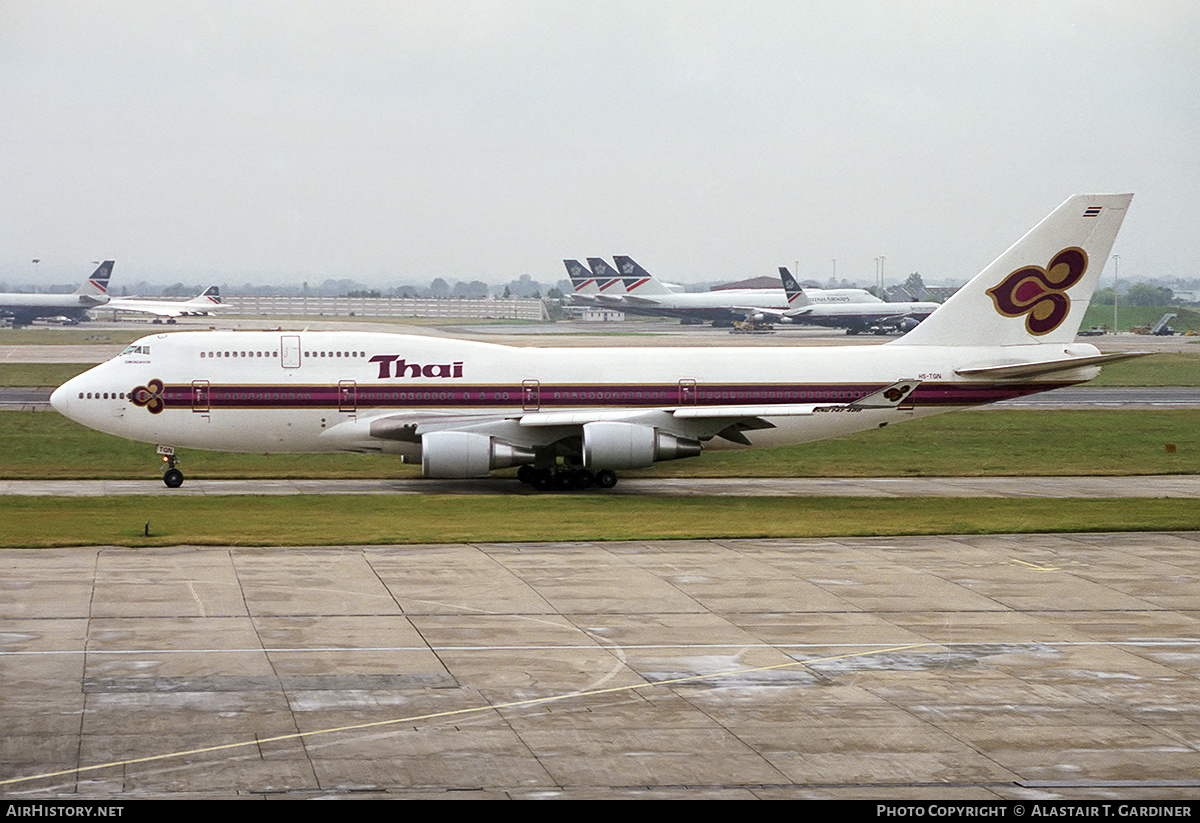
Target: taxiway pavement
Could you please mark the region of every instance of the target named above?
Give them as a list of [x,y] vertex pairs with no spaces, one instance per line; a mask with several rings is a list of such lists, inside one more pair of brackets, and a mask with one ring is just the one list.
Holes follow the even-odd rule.
[[1159,475],[1151,476],[991,477],[757,478],[623,478],[614,489],[565,492],[537,492],[513,479],[489,478],[471,480],[399,479],[306,479],[187,480],[181,488],[167,489],[159,479],[75,480],[0,480],[0,495],[82,497],[158,495],[181,496],[339,494],[401,495],[406,494],[545,494],[667,496],[776,496],[928,497],[1161,498],[1200,498],[1200,475]]
[[245,547],[94,548],[9,551],[0,555],[0,792],[7,798],[575,798],[1195,799],[1200,780],[1200,532],[537,544],[479,544],[273,549]]

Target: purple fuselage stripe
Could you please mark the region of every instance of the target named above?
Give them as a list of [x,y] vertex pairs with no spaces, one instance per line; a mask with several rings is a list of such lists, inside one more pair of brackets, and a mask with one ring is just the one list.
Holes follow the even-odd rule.
[[[202,390],[187,384],[167,385],[162,394],[166,409],[219,408],[316,409],[345,408],[442,407],[459,405],[475,409],[490,407],[510,408],[517,404],[542,408],[563,408],[609,406],[619,408],[660,407],[664,406],[789,405],[800,403],[846,403],[884,388],[885,384],[800,385],[796,384],[702,384],[697,386],[617,384],[582,386],[541,385],[531,388],[518,385],[499,385],[440,387],[427,384],[411,387],[356,385],[313,385],[305,386],[204,384]],[[912,405],[928,407],[978,405],[1035,394],[1074,384],[1067,383],[1007,384],[922,383],[912,395]]]

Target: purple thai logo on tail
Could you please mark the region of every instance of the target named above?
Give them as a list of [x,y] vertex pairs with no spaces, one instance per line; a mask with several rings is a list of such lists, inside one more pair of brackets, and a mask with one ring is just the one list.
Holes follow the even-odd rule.
[[1016,318],[1024,315],[1026,327],[1030,334],[1037,336],[1044,335],[1056,329],[1066,318],[1070,308],[1070,299],[1066,292],[1081,280],[1088,267],[1088,256],[1082,248],[1071,247],[1062,250],[1053,257],[1047,267],[1027,266],[1014,271],[987,293],[993,300],[997,311],[1004,316]]
[[165,408],[165,402],[163,398],[164,385],[160,379],[151,379],[146,386],[137,386],[129,392],[129,398],[134,405],[147,408],[151,414],[159,414]]

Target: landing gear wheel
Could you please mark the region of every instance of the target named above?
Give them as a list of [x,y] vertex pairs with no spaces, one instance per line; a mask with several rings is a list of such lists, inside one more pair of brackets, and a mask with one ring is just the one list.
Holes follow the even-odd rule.
[[519,467],[517,474],[518,481],[527,485],[532,485],[537,470],[532,466],[528,464],[524,464]]
[[579,468],[573,471],[574,484],[576,489],[587,489],[596,484],[595,474],[592,470],[585,468]]
[[550,491],[554,486],[554,474],[548,469],[536,469],[530,484],[538,491]]
[[169,488],[178,488],[183,484],[184,476],[182,472],[176,468],[169,468],[163,475],[163,483]]
[[618,479],[615,473],[610,470],[601,470],[596,472],[595,477],[595,485],[602,489],[611,489],[616,485]]

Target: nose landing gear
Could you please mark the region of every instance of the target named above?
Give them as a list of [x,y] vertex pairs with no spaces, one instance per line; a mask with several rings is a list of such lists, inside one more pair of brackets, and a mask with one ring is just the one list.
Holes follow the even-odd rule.
[[163,480],[164,484],[169,488],[177,488],[183,485],[184,479],[182,471],[177,468],[179,462],[178,458],[175,454],[174,447],[160,445],[158,448],[158,453],[163,456],[164,465]]

